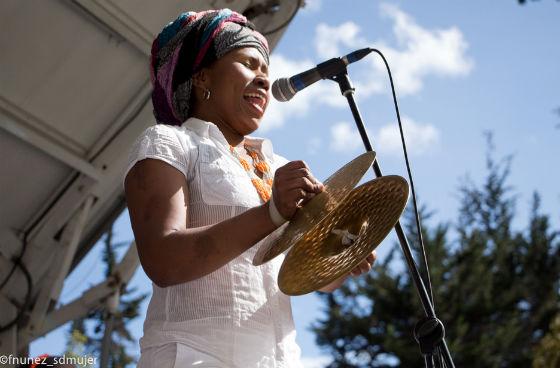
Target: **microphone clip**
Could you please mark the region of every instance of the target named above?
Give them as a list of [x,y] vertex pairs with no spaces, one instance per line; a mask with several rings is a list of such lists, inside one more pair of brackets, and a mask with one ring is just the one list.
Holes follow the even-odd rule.
[[330,79],[342,73],[346,72],[347,63],[345,63],[343,59],[339,57],[336,57],[331,59],[317,65],[317,71],[322,79]]

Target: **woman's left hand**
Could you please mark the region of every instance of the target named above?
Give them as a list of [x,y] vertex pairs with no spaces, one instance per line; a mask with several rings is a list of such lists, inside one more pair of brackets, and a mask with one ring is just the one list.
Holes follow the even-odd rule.
[[375,250],[368,255],[364,261],[363,261],[350,272],[350,276],[351,275],[355,277],[359,276],[364,273],[366,273],[370,271],[377,257],[376,254]]
[[324,292],[331,292],[335,290],[341,286],[347,278],[351,275],[355,277],[362,275],[362,274],[370,271],[377,257],[374,249],[358,266],[357,266],[348,274],[326,286],[318,290]]

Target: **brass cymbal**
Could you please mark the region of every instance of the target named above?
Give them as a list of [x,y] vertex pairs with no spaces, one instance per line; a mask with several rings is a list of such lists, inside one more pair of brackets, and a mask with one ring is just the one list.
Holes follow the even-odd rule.
[[289,295],[300,295],[315,291],[348,274],[372,252],[390,232],[400,217],[408,200],[409,188],[405,179],[399,176],[385,176],[370,181],[352,190],[343,202],[306,233],[289,251],[280,269],[278,280],[280,290]]
[[319,222],[331,211],[338,206],[356,185],[371,166],[375,158],[375,152],[366,152],[345,165],[323,182],[325,190],[312,198],[306,205],[299,209],[290,221],[282,225],[263,240],[253,259],[253,265],[257,266],[266,263],[282,253],[293,245],[310,229]]

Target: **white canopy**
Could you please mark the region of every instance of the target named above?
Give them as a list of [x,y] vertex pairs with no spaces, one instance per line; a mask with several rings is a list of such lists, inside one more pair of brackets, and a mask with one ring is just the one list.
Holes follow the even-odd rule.
[[128,281],[138,264],[133,244],[113,276],[84,294],[81,299],[55,310],[64,279],[87,253],[125,206],[121,179],[131,142],[153,121],[148,64],[151,42],[164,25],[183,11],[227,7],[247,15],[267,37],[272,49],[303,2],[296,0],[74,0],[2,0],[0,6],[0,205],[0,354],[10,354],[26,347],[29,342],[68,321],[81,316],[108,297],[122,283]]

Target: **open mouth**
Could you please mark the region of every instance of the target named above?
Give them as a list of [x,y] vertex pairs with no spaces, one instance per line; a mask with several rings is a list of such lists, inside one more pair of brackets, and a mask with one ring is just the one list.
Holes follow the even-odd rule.
[[266,99],[262,94],[258,93],[248,93],[244,94],[244,99],[249,102],[250,105],[252,106],[262,114],[264,111],[266,104]]

